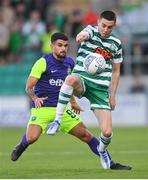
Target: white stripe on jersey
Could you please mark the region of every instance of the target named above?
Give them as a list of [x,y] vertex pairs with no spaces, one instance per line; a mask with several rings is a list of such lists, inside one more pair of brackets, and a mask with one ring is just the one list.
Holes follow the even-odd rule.
[[106,80],[93,79],[85,76],[81,75],[83,78],[89,80],[89,81],[99,85],[103,85],[108,87],[110,83],[110,81]]
[[[95,36],[92,38],[96,41],[100,42],[103,46],[105,49],[105,47],[110,48],[111,44],[112,43],[102,42],[102,41],[99,37]],[[97,45],[97,47],[98,47],[98,46]],[[117,51],[117,48],[116,49]]]
[[113,36],[109,36],[111,37],[107,38],[115,41],[119,44],[121,44],[121,41],[115,37]]
[[121,63],[122,62],[121,58],[117,58],[119,59],[114,59],[114,63]]
[[[111,77],[112,73],[113,72],[103,72],[97,75],[100,75],[102,78],[102,76],[107,77]],[[76,65],[74,69],[75,70],[79,71],[83,71],[84,72],[85,71],[84,67]]]

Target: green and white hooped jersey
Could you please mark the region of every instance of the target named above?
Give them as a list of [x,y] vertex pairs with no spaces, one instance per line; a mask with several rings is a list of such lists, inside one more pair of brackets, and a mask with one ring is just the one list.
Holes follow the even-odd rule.
[[[112,71],[112,63],[120,63],[123,61],[122,52],[121,41],[112,35],[107,36],[109,37],[101,37],[100,33],[98,31],[98,26],[94,26],[88,25],[87,27],[83,29],[84,32],[88,32],[89,34],[89,39],[81,43],[76,60],[76,64],[74,68],[73,73],[77,73],[79,74],[85,79],[93,83],[95,87],[99,85],[100,86],[104,87],[105,89],[109,87],[111,81]],[[98,53],[102,55],[105,58],[106,62],[106,66],[105,70],[101,73],[96,75],[91,75],[85,72],[83,65],[83,64],[85,57],[90,53]]]

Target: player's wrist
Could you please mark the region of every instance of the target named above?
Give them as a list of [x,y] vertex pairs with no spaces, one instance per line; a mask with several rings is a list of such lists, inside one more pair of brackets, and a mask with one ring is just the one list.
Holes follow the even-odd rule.
[[33,97],[30,98],[35,102],[38,98],[37,96],[33,96]]

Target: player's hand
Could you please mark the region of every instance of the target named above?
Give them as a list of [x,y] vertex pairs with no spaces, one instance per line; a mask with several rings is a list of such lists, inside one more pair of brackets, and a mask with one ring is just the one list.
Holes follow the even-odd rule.
[[45,100],[49,97],[43,97],[41,98],[37,97],[37,99],[36,97],[34,101],[35,105],[35,108],[40,108],[42,105],[44,100]]
[[76,37],[76,41],[78,42],[82,42],[86,39],[88,38],[88,34],[83,32],[79,33]]
[[115,110],[116,102],[115,96],[110,96],[110,100],[109,98],[110,102],[111,109],[112,111]]
[[79,114],[80,114],[81,110],[83,113],[84,110],[75,102],[73,103],[71,103],[71,108],[74,113]]

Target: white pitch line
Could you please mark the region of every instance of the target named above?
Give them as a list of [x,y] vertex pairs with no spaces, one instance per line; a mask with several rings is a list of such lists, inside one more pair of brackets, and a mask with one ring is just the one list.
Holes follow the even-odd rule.
[[[26,155],[33,155],[37,156],[45,154],[50,155],[68,155],[83,154],[87,154],[90,152],[84,152],[84,151],[82,152],[78,151],[80,152],[75,151],[71,151],[59,152],[49,152],[51,151],[47,152],[29,152],[29,150],[28,150]],[[108,151],[112,154],[116,154],[114,153],[119,154],[148,154],[148,150],[130,150],[124,151],[125,150],[121,151]],[[10,155],[11,152],[0,152],[0,156],[6,156]]]

